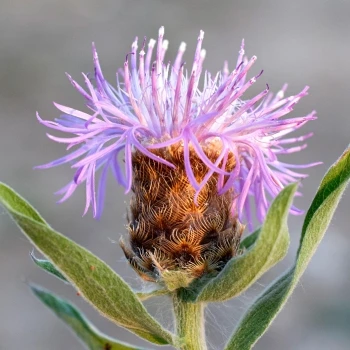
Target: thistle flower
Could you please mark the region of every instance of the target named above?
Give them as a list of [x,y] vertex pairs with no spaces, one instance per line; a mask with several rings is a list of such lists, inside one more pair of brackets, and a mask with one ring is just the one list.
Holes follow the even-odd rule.
[[[85,183],[86,189],[85,215],[91,204],[95,218],[99,217],[103,208],[107,171],[111,170],[117,182],[124,186],[126,192],[133,191],[128,229],[131,244],[121,243],[124,253],[137,272],[147,280],[157,280],[164,270],[185,271],[189,276],[198,277],[206,273],[219,271],[236,252],[245,223],[252,224],[252,210],[259,220],[263,221],[270,202],[285,185],[307,176],[291,169],[309,167],[316,164],[294,165],[281,162],[277,156],[302,150],[306,145],[287,147],[305,140],[312,134],[294,138],[281,138],[315,118],[315,111],[303,117],[282,119],[307,92],[308,86],[295,96],[285,97],[286,85],[275,95],[271,94],[268,86],[251,100],[243,100],[243,94],[262,74],[247,79],[249,70],[256,60],[255,56],[248,60],[244,55],[244,41],[241,46],[235,68],[230,72],[226,62],[222,71],[215,75],[205,72],[203,85],[199,83],[206,51],[202,49],[204,31],[200,32],[191,70],[187,72],[182,61],[186,45],[182,42],[173,64],[163,63],[168,44],[163,38],[164,27],[159,29],[158,44],[152,38],[145,53],[145,39],[139,52],[137,37],[124,63],[124,69],[118,70],[116,88],[109,84],[103,76],[95,47],[93,53],[95,72],[92,76],[83,74],[86,90],[68,75],[72,84],[84,98],[90,113],[55,104],[63,114],[54,121],[46,121],[37,116],[40,123],[52,129],[74,135],[66,138],[47,135],[54,141],[68,144],[67,149],[76,148],[67,155],[39,168],[47,168],[68,163],[76,170],[73,180],[57,193],[63,194],[61,202],[69,198],[80,184]],[[102,172],[97,185],[95,177],[98,171]],[[118,155],[124,152],[124,162]],[[297,214],[299,209],[293,208],[293,213]],[[151,61],[155,50],[155,61]]]

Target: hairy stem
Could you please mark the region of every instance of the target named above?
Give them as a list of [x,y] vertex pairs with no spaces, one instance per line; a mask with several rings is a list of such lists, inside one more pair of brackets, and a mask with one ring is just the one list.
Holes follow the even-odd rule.
[[182,350],[207,350],[205,335],[204,318],[204,303],[193,303],[182,300],[180,289],[174,293],[173,301],[176,331],[179,341],[178,348]]

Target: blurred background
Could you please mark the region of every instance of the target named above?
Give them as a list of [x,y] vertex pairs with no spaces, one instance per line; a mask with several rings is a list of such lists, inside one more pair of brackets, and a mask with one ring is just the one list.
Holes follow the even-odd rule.
[[[303,182],[303,198],[297,199],[297,206],[307,210],[324,172],[341,154],[349,142],[350,122],[348,103],[350,90],[350,1],[286,0],[245,1],[153,0],[73,0],[0,0],[0,179],[12,186],[36,207],[53,227],[89,249],[108,263],[132,285],[141,288],[143,284],[127,264],[117,242],[125,231],[127,198],[111,177],[108,186],[107,204],[101,221],[94,221],[90,213],[83,218],[84,196],[83,189],[62,205],[57,205],[53,193],[71,179],[72,173],[68,166],[47,170],[32,170],[33,167],[64,155],[64,147],[48,140],[45,135],[46,129],[35,120],[36,110],[45,119],[53,119],[60,114],[53,106],[52,101],[84,109],[83,100],[66,79],[66,71],[82,83],[81,72],[92,72],[91,41],[96,43],[104,73],[112,83],[115,79],[115,72],[123,63],[135,36],[156,37],[160,26],[165,25],[165,36],[170,42],[166,60],[173,58],[181,41],[187,41],[186,61],[191,62],[199,30],[205,30],[204,48],[208,49],[204,68],[216,72],[227,58],[234,67],[242,37],[246,40],[247,56],[258,55],[252,74],[264,68],[264,73],[249,94],[260,92],[268,81],[272,91],[278,90],[285,82],[289,83],[288,93],[296,94],[306,85],[311,85],[310,94],[299,102],[292,116],[302,116],[316,108],[319,118],[303,128],[302,134],[312,131],[316,134],[308,143],[309,147],[304,152],[287,157],[291,163],[305,163],[322,160],[325,164],[309,170],[310,177]],[[350,349],[350,257],[349,218],[350,196],[349,190],[341,203],[327,234],[296,291],[269,331],[256,345],[256,349],[321,350]],[[141,345],[146,343],[108,322],[77,296],[73,289],[39,270],[28,257],[32,247],[1,208],[0,210],[0,349],[55,350],[84,348],[64,325],[29,292],[28,282],[39,284],[71,300],[82,309],[97,327],[114,337]],[[294,217],[289,220],[292,243],[288,257],[237,300],[210,307],[207,312],[210,349],[221,349],[237,320],[256,294],[291,264],[295,255],[303,217]],[[147,307],[166,326],[171,327],[169,302],[166,298],[148,302]]]

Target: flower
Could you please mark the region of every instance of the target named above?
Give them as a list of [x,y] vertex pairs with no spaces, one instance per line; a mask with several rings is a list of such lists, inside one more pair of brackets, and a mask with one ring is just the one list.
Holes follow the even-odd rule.
[[[161,26],[157,44],[152,38],[145,53],[145,40],[139,53],[137,37],[124,63],[124,69],[118,71],[116,88],[108,83],[103,75],[94,44],[93,53],[95,72],[93,76],[83,74],[86,90],[68,75],[72,84],[85,99],[89,114],[58,104],[54,105],[64,114],[53,121],[46,121],[37,116],[40,123],[52,129],[74,135],[66,138],[47,135],[54,141],[67,144],[71,153],[39,168],[48,168],[68,163],[76,170],[73,180],[58,192],[64,201],[85,181],[86,201],[85,214],[91,204],[95,218],[99,217],[103,209],[107,171],[111,169],[117,182],[124,186],[126,193],[132,190],[134,195],[131,205],[132,218],[129,229],[131,236],[131,250],[122,244],[126,255],[140,274],[146,275],[161,260],[158,270],[182,260],[198,268],[199,261],[210,260],[212,266],[228,259],[235,254],[242,228],[239,222],[252,223],[252,210],[254,208],[258,219],[263,222],[270,202],[284,186],[308,175],[296,173],[293,168],[305,168],[318,164],[294,165],[281,162],[277,156],[302,150],[307,145],[289,146],[308,139],[312,134],[293,138],[282,138],[316,117],[314,112],[302,117],[283,119],[307,92],[308,86],[295,96],[285,97],[286,85],[275,95],[271,94],[268,86],[256,96],[248,100],[242,99],[246,90],[256,82],[263,72],[247,80],[248,72],[256,60],[256,55],[248,60],[244,55],[244,40],[241,46],[235,68],[230,72],[226,62],[223,70],[215,75],[205,72],[203,86],[199,83],[206,51],[202,49],[204,31],[200,32],[191,70],[187,72],[182,61],[186,45],[182,42],[173,64],[164,64],[164,58],[168,45]],[[219,239],[217,235],[215,248],[204,248],[210,244],[209,232],[230,231]],[[182,257],[169,258],[169,252],[179,251]],[[192,221],[185,227],[180,225],[189,215]],[[165,233],[165,220],[171,226],[170,233]],[[183,258],[184,251],[197,258]],[[95,178],[98,171],[101,172],[97,187]],[[159,250],[151,248],[156,244],[164,246]],[[119,159],[120,152],[124,152],[124,162]],[[219,259],[214,256],[221,249],[222,253]],[[298,209],[292,207],[292,213],[299,213]],[[152,59],[154,48],[156,52],[154,63]],[[250,198],[256,202],[253,208]]]

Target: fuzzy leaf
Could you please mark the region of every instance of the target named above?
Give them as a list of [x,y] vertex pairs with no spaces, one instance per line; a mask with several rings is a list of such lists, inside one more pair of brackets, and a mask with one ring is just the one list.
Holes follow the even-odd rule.
[[14,208],[17,212],[34,220],[40,223],[45,224],[49,226],[48,224],[42,217],[37,210],[30,205],[25,199],[18,194],[11,188],[4,183],[0,182],[0,202],[7,210],[7,206]]
[[165,295],[169,295],[169,290],[161,288],[148,288],[150,289],[139,291],[134,291],[140,300],[144,301],[153,297],[161,296]]
[[81,340],[90,350],[101,350],[105,349],[112,350],[145,350],[145,349],[133,346],[111,338],[97,330],[77,308],[67,300],[62,299],[50,292],[39,287],[31,285],[31,289],[35,295],[59,317]]
[[205,285],[197,298],[198,301],[224,301],[240,294],[255,282],[269,269],[273,266],[285,256],[287,252],[289,244],[289,237],[287,223],[288,213],[298,184],[293,184],[286,187],[274,200],[267,214],[266,219],[259,233],[249,239],[251,244],[255,239],[255,242],[246,253],[230,260],[219,274]]
[[259,236],[261,231],[260,227],[259,229],[258,229],[243,239],[240,244],[240,249],[243,250],[247,250],[251,248],[255,243]]
[[34,252],[31,252],[30,255],[33,261],[36,265],[49,273],[54,276],[66,283],[69,283],[67,279],[59,272],[51,262],[45,259],[39,259],[35,257]]
[[194,279],[194,277],[182,271],[173,271],[165,270],[161,272],[161,281],[165,286],[169,292],[172,292],[180,288],[185,288],[189,286]]
[[51,261],[59,272],[78,290],[80,294],[102,314],[110,320],[149,341],[158,344],[167,344],[172,343],[172,334],[167,331],[150,315],[137,297],[123,279],[119,276],[107,265],[93,254],[66,237],[54,230],[41,220],[39,214],[27,202],[8,186],[0,183],[0,203],[7,209],[11,216],[22,231],[37,248],[43,254]]
[[228,350],[249,350],[264,333],[282,308],[298,283],[299,280],[316,250],[326,231],[341,197],[350,179],[350,148],[348,148],[341,157],[329,170],[322,181],[314,199],[306,215],[302,231],[300,243],[296,258],[295,265],[277,280],[270,285],[255,301],[242,318],[225,349]]

